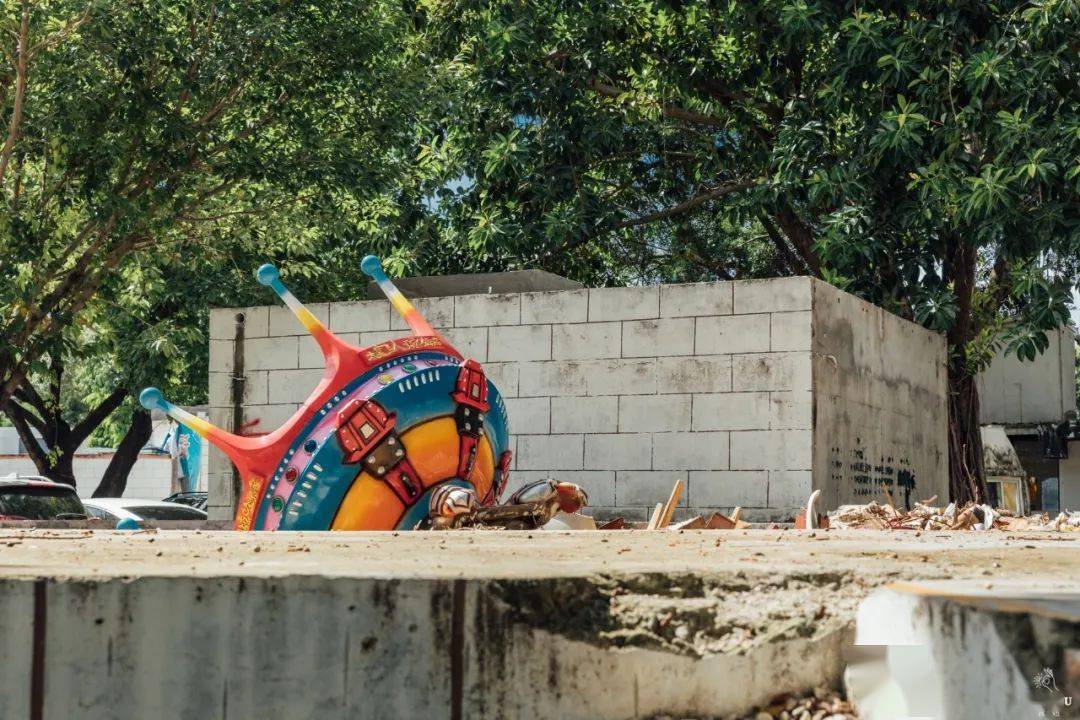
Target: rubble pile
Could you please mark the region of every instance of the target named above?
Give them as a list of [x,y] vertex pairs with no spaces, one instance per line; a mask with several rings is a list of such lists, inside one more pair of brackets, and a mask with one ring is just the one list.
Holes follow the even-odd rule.
[[864,505],[842,505],[828,515],[828,527],[838,529],[927,530],[986,530],[1023,531],[1080,531],[1080,512],[1060,513],[1053,519],[1046,513],[1015,517],[1010,511],[972,503],[959,508],[954,502],[943,508],[921,502],[915,504],[911,510],[899,509],[890,504],[883,505],[873,501]]
[[731,720],[857,720],[858,716],[851,704],[835,691],[819,687],[813,694],[801,697],[782,696],[773,700],[768,706]]

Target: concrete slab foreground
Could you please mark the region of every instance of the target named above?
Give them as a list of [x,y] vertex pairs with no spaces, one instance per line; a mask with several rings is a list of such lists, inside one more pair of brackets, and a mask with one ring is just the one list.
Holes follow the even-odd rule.
[[859,601],[876,588],[897,580],[960,577],[986,582],[985,573],[1077,589],[1078,538],[1043,534],[748,531],[535,533],[511,532],[255,534],[173,531],[139,533],[0,530],[0,718],[326,718],[445,717],[630,718],[660,715],[707,717],[746,711],[779,693],[837,684]]
[[856,641],[862,659],[845,670],[849,693],[866,720],[894,720],[901,717],[947,718],[951,720],[1013,720],[1080,717],[1080,588],[1009,579],[996,583],[974,583],[969,580],[895,583],[875,592],[859,606]]

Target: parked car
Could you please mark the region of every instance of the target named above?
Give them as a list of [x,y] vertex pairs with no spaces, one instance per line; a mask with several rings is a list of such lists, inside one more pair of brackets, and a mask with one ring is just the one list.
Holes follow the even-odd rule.
[[151,500],[124,498],[91,498],[83,501],[87,513],[94,517],[99,518],[110,527],[114,527],[122,520],[142,521],[203,520],[207,520],[207,512],[179,503]]
[[11,475],[0,478],[0,519],[9,520],[87,520],[87,512],[73,486],[57,483],[40,476],[25,476]]
[[184,504],[205,511],[208,503],[208,493],[204,491],[187,491],[173,494],[163,500],[163,502],[168,502]]

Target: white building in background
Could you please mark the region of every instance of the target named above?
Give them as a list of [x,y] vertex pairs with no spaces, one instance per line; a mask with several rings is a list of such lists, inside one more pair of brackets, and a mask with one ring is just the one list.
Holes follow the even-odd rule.
[[[1060,509],[1080,510],[1080,439],[1074,438],[1067,442],[1068,458],[1054,459],[1045,457],[1044,443],[1039,436],[1039,426],[1062,423],[1069,412],[1076,412],[1076,376],[1075,331],[1067,325],[1051,335],[1049,348],[1032,362],[1021,362],[1013,355],[999,354],[978,380],[981,422],[985,425],[1000,425],[1005,429],[1027,476],[1035,478],[1038,489],[1031,508],[1052,511]],[[1056,504],[1054,494],[1055,486],[1057,490]]]
[[[162,499],[177,491],[178,487],[174,480],[175,472],[173,458],[168,454],[167,439],[175,425],[162,414],[155,412],[152,416],[153,429],[150,439],[140,454],[129,475],[124,497],[146,499]],[[80,496],[89,498],[97,487],[113,456],[113,449],[85,445],[77,451],[73,466]],[[0,427],[0,476],[12,474],[35,475],[39,472],[13,426]],[[208,454],[204,444],[198,490],[206,490]],[[202,417],[206,412],[198,412]]]

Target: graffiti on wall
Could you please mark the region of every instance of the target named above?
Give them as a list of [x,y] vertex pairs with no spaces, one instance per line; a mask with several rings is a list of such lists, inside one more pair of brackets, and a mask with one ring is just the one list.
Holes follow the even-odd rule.
[[864,502],[889,496],[898,506],[902,504],[908,510],[917,499],[914,495],[916,487],[916,478],[909,459],[905,457],[897,458],[883,453],[874,457],[864,445],[861,438],[856,438],[853,446],[846,448],[836,446],[830,447],[829,464],[829,477],[833,485],[840,488],[849,487],[853,501]]
[[243,486],[234,523],[239,530],[411,529],[450,506],[453,510],[495,504],[507,482],[511,458],[506,408],[498,391],[475,360],[465,358],[427,322],[386,276],[378,259],[370,255],[360,263],[364,272],[373,278],[411,330],[413,335],[364,348],[351,345],[333,334],[285,287],[275,266],[263,265],[256,274],[260,283],[273,289],[318,343],[327,366],[322,379],[307,400],[283,426],[262,435],[228,433],[168,402],[156,388],[146,388],[139,399],[146,408],[161,410],[222,450],[238,469]]

